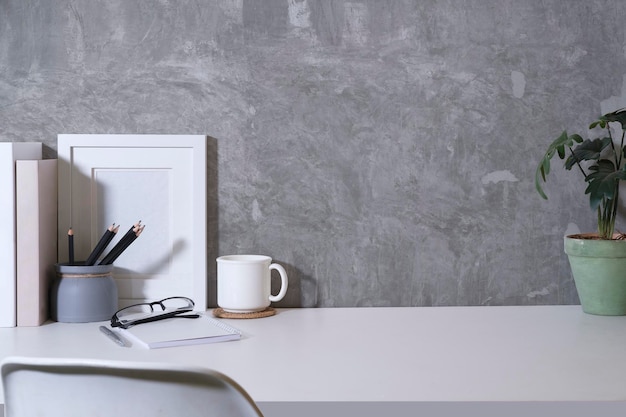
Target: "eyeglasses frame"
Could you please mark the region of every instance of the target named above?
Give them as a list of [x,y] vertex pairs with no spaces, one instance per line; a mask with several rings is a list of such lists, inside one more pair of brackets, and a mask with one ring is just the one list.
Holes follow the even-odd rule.
[[[134,304],[125,307],[116,311],[111,318],[111,327],[118,327],[125,329],[135,325],[157,321],[169,318],[199,318],[200,314],[184,314],[193,311],[195,304],[192,299],[182,296],[174,296],[172,297],[168,297],[158,301]],[[189,307],[182,307],[173,311],[148,317],[141,319],[133,320],[128,323],[122,323],[118,316],[121,311],[134,307],[145,305],[150,307],[152,313],[155,311],[153,306],[157,305],[161,307],[164,312],[165,310],[164,302],[171,299],[184,299],[188,301],[190,305]]]

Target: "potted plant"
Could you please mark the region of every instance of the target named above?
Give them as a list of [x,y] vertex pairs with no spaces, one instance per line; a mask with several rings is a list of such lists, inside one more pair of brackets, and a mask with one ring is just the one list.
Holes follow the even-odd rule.
[[[543,198],[548,199],[541,186],[550,171],[550,162],[554,155],[565,161],[565,169],[578,171],[587,184],[584,194],[589,194],[591,210],[597,212],[597,233],[564,236],[564,248],[567,253],[579,298],[584,312],[601,315],[626,315],[626,235],[616,231],[615,225],[619,206],[619,182],[626,179],[626,168],[624,140],[626,132],[626,108],[603,115],[589,126],[591,132],[601,133],[593,139],[584,139],[578,134],[569,134],[565,131],[551,143],[536,170],[535,185],[538,192]],[[614,134],[619,127],[621,133]]]

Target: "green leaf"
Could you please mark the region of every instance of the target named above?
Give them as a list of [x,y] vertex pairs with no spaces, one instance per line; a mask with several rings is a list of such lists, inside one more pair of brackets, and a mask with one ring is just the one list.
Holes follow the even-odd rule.
[[546,179],[546,176],[549,171],[549,160],[544,160],[537,168],[535,178],[535,186],[537,191],[543,199],[549,199],[545,193],[542,188],[540,182],[541,177],[545,183]]
[[549,174],[550,170],[550,160],[545,158],[544,163],[541,168],[542,172],[542,176],[544,183],[546,180],[546,176]]
[[568,157],[565,163],[566,169],[570,170],[577,162],[593,160],[599,160],[601,153],[611,143],[611,139],[607,137],[604,138],[591,140],[587,139],[580,144],[573,150],[573,154]]
[[600,117],[596,123],[599,123],[602,128],[606,127],[607,123],[614,122],[620,122],[622,129],[626,129],[626,108],[622,108],[613,112],[608,113]]
[[626,171],[622,170],[617,170],[613,162],[607,159],[603,159],[598,161],[596,165],[589,167],[589,170],[593,172],[587,176],[588,186],[585,193],[590,195],[590,205],[592,210],[596,210],[600,205],[604,199],[613,200],[617,194],[618,180],[626,180]]
[[541,186],[541,181],[546,182],[546,178],[550,171],[550,161],[557,152],[561,160],[565,158],[565,147],[571,148],[574,144],[583,142],[583,140],[580,136],[576,134],[568,136],[566,131],[563,131],[561,135],[551,143],[543,157],[537,166],[535,178],[535,186],[537,191],[545,200],[547,197]]
[[593,129],[597,126],[599,125],[603,130],[606,126],[607,121],[600,118],[600,119],[596,121],[589,125],[589,129]]

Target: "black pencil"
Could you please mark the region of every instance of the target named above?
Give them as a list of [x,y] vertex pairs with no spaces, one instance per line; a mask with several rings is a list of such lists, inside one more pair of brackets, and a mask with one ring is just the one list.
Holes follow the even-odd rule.
[[125,247],[127,241],[132,238],[141,226],[141,220],[132,226],[103,259],[98,263],[101,265],[105,265],[110,260],[114,253],[120,250],[120,248]]
[[68,249],[69,265],[73,265],[75,261],[74,256],[74,237],[72,228],[70,227],[68,231]]
[[141,220],[140,220],[132,226],[131,227],[122,238],[118,243],[116,246],[120,244],[123,241],[130,238],[131,236],[135,234],[140,227],[141,225]]
[[94,265],[98,258],[102,253],[106,247],[111,241],[114,237],[119,229],[119,226],[115,227],[115,222],[105,232],[85,262],[85,265]]
[[123,239],[110,251],[100,263],[100,265],[109,265],[113,263],[134,241],[141,234],[145,227],[146,226],[142,225],[133,229],[133,233],[125,235]]

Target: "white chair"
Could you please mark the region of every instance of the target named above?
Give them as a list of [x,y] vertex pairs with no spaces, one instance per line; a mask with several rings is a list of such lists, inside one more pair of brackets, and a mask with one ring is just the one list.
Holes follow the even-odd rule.
[[262,417],[262,414],[246,391],[234,381],[221,373],[201,368],[169,364],[76,359],[8,357],[2,362],[1,369],[5,406],[5,417],[96,417],[101,416],[124,417],[205,417],[209,416],[232,417]]

